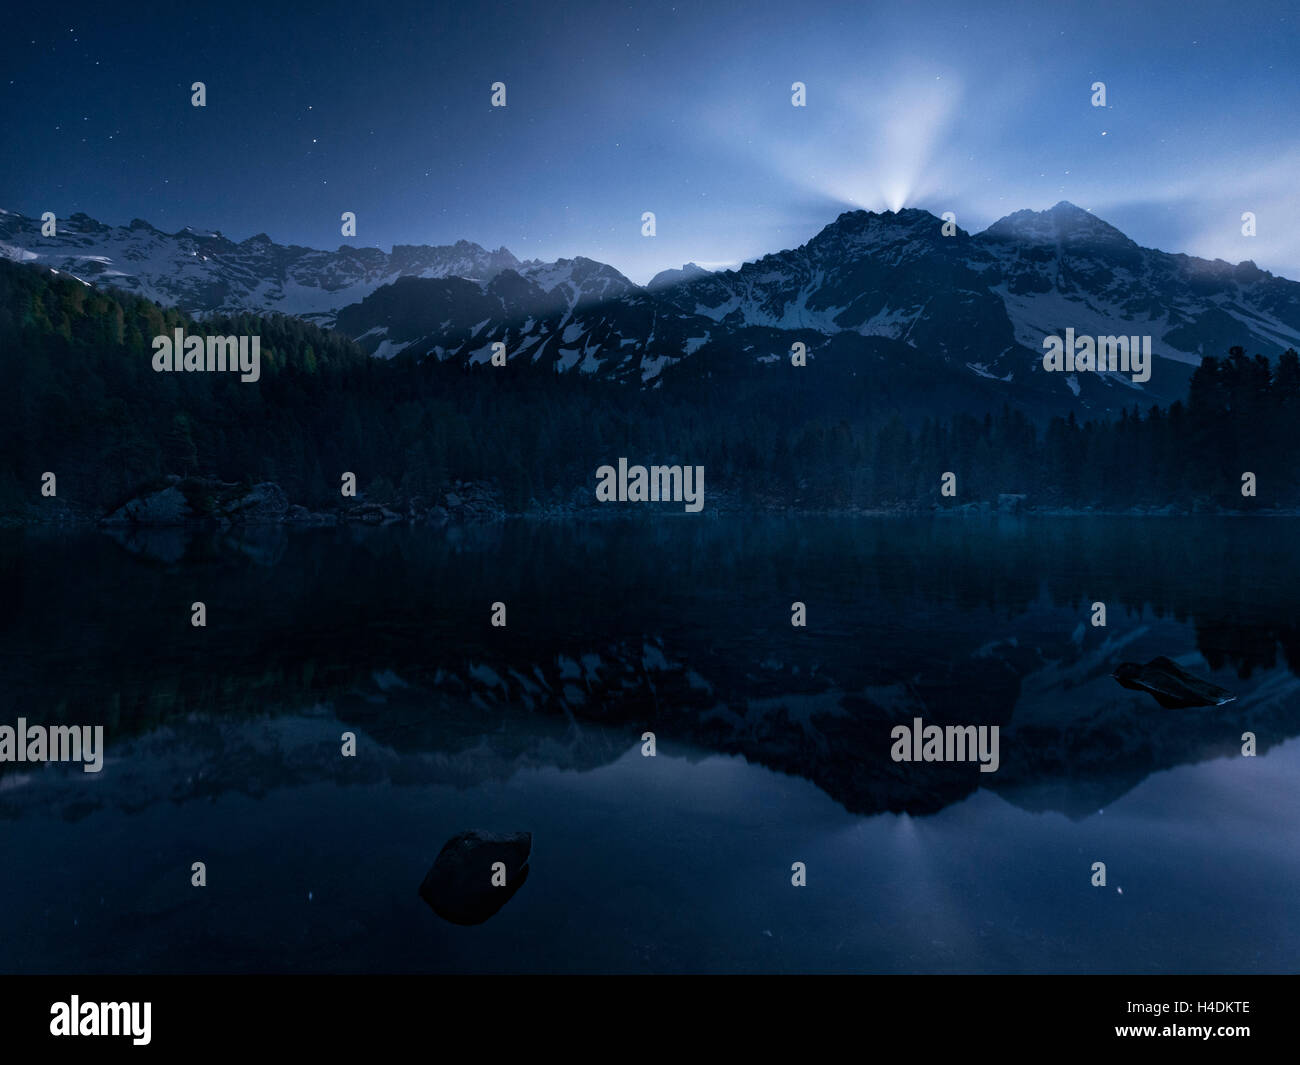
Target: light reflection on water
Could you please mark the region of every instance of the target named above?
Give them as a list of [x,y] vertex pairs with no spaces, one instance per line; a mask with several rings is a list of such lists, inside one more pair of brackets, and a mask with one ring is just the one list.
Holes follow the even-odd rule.
[[[1279,523],[1148,523],[1080,524],[776,523],[765,529],[680,525],[496,528],[459,545],[402,530],[289,535],[270,556],[188,543],[143,556],[102,537],[0,540],[0,561],[20,587],[3,633],[7,676],[0,721],[27,716],[107,725],[110,751],[103,774],[0,768],[2,971],[667,971],[1064,972],[1291,971],[1298,952],[1300,709],[1288,658],[1297,567]],[[464,828],[534,833],[530,879],[487,924],[461,929],[436,918],[415,892],[443,842]],[[889,761],[888,722],[914,714],[1002,724],[1002,768],[984,778],[955,766],[900,766]],[[1223,711],[1164,711],[1109,680],[1115,662],[1171,654],[1240,695]],[[183,623],[201,586],[214,621],[199,645]],[[1111,603],[1108,629],[1078,631],[1094,596]],[[488,603],[510,601],[509,641],[486,624]],[[792,599],[810,603],[810,633],[788,630]],[[338,757],[342,730],[359,734],[358,759]],[[1260,758],[1239,757],[1245,728],[1259,733]],[[640,757],[644,727],[658,731],[658,757]],[[207,863],[208,887],[189,887],[191,862]],[[1091,887],[1092,862],[1107,863],[1108,886]],[[790,886],[794,861],[807,864],[808,887]]]

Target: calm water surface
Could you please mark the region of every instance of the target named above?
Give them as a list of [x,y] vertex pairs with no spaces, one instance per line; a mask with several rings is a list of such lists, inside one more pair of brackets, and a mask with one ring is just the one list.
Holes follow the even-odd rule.
[[[1300,954],[1300,523],[1277,519],[860,519],[668,516],[644,522],[510,523],[469,529],[263,530],[249,535],[8,532],[0,535],[0,722],[104,724],[105,769],[0,764],[0,972],[248,971],[1295,972]],[[465,829],[534,833],[530,879],[499,913],[477,928],[451,926],[425,906],[416,889],[445,840]],[[1001,766],[893,763],[889,729],[912,721],[999,725]],[[1239,695],[1222,709],[1169,711],[1109,679],[1115,664],[1166,655]],[[790,627],[791,602],[807,604],[808,628]],[[190,887],[191,862],[207,863],[208,887]],[[340,757],[342,732],[357,733],[358,757]],[[1256,733],[1259,757],[1241,757],[1242,732]],[[189,625],[193,601],[207,604],[207,628]],[[1089,625],[1092,602],[1107,604],[1107,627]],[[507,628],[489,625],[495,601],[507,604]],[[658,736],[658,756],[641,757],[645,729]],[[1107,863],[1107,887],[1090,885],[1094,861]],[[790,885],[794,861],[807,864],[807,887]]]

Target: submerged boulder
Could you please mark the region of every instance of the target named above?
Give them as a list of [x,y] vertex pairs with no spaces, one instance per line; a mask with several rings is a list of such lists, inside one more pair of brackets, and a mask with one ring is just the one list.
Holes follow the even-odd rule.
[[531,832],[522,832],[497,835],[472,831],[457,834],[444,845],[419,888],[420,897],[440,916],[452,923],[469,926],[483,923],[497,913],[523,885],[529,873],[528,861],[531,851]]
[[1168,709],[1223,705],[1236,699],[1234,694],[1210,682],[1187,672],[1167,657],[1160,656],[1143,665],[1127,662],[1120,664],[1112,675],[1119,684],[1128,689],[1148,692],[1164,707]]

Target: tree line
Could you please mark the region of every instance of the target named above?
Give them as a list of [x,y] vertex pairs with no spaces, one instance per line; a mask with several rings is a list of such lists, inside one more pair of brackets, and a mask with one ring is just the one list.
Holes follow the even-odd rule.
[[[439,497],[455,479],[494,482],[510,510],[591,495],[596,467],[625,455],[636,461],[705,464],[710,492],[727,489],[743,501],[810,507],[927,507],[996,499],[1000,493],[1024,493],[1030,505],[1066,507],[1300,507],[1300,472],[1294,459],[1300,400],[1300,357],[1291,349],[1274,362],[1233,347],[1224,358],[1206,357],[1193,376],[1186,402],[1124,409],[1118,417],[1078,421],[1073,414],[1042,423],[1010,405],[984,416],[938,414],[915,421],[877,408],[854,417],[823,418],[814,411],[789,419],[757,416],[741,390],[733,403],[680,388],[659,392],[512,363],[509,372],[406,357],[371,359],[347,336],[280,314],[215,316],[199,321],[126,292],[95,288],[35,266],[0,262],[0,363],[10,390],[0,428],[0,511],[21,512],[38,501],[42,472],[57,473],[60,498],[105,511],[166,474],[207,476],[237,482],[277,481],[293,501],[320,508],[339,502],[340,473],[354,471],[367,498],[380,502]],[[151,339],[179,327],[190,333],[261,336],[261,380],[243,384],[236,374],[154,372]],[[940,475],[950,470],[958,475],[957,497],[940,496]],[[1242,473],[1256,474],[1258,497],[1241,496]]]

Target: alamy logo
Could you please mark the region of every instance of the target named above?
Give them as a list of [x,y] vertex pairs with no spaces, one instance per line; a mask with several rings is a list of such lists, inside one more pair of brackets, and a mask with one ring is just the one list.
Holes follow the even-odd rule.
[[1149,381],[1151,373],[1151,337],[1103,336],[1095,338],[1091,336],[1076,337],[1072,327],[1066,329],[1064,339],[1054,335],[1045,336],[1042,343],[1047,352],[1043,358],[1043,368],[1047,371],[1080,372],[1084,371],[1132,373],[1132,381],[1139,383]]
[[633,466],[629,468],[625,457],[619,457],[617,470],[608,464],[597,469],[596,497],[598,501],[658,502],[662,501],[685,502],[684,511],[694,513],[703,510],[704,484],[704,466]]
[[948,725],[923,725],[922,718],[914,718],[912,726],[898,725],[891,730],[891,738],[895,741],[891,749],[891,758],[896,762],[942,761],[947,762],[980,761],[980,772],[995,772],[1000,765],[999,744],[1000,726]]
[[51,1005],[50,1033],[54,1036],[131,1036],[134,1045],[148,1045],[151,1040],[151,1003],[117,1002],[80,1002],[79,996],[73,995],[69,1002],[56,1002]]
[[152,366],[156,372],[232,371],[240,372],[242,382],[256,382],[260,376],[260,336],[185,336],[183,329],[177,327],[174,332],[174,338],[164,335],[154,337],[152,343],[154,351]]
[[103,726],[53,726],[48,729],[42,726],[28,727],[25,718],[19,717],[16,726],[0,726],[0,762],[83,761],[83,772],[100,772],[103,764]]

